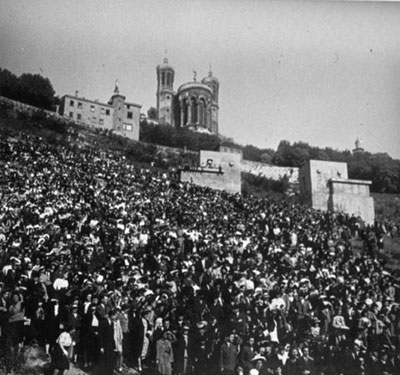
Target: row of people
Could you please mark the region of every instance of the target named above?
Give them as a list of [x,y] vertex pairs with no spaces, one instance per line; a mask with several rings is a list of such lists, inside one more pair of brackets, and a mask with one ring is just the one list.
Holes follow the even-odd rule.
[[[140,370],[146,365],[156,366],[161,373],[221,372],[257,370],[256,362],[249,358],[246,366],[237,358],[229,367],[221,366],[227,337],[234,337],[238,358],[248,338],[254,338],[257,348],[255,354],[264,357],[264,348],[272,347],[277,354],[288,342],[304,355],[305,342],[315,362],[315,373],[345,373],[349,367],[357,374],[363,373],[362,358],[367,362],[377,353],[387,355],[393,374],[399,351],[400,316],[397,279],[384,269],[384,263],[375,256],[383,227],[367,227],[357,218],[339,213],[321,212],[296,204],[246,197],[180,183],[163,174],[131,165],[121,153],[101,150],[78,143],[68,147],[48,145],[31,135],[0,141],[0,193],[3,204],[0,208],[0,320],[1,338],[8,373],[15,367],[15,357],[22,345],[35,342],[52,356],[55,372],[63,371],[59,360],[65,353],[59,341],[68,342],[68,358],[83,366],[92,366],[105,374],[111,374],[114,366],[119,369],[125,364]],[[195,339],[205,331],[204,348],[182,349],[185,326]],[[361,343],[362,349],[354,367],[344,366],[339,355],[353,349],[355,342]],[[351,235],[355,227],[365,242],[365,251],[357,253],[352,247]],[[162,367],[161,348],[167,340],[171,342],[171,366]],[[291,372],[283,361],[278,367],[285,373]]]

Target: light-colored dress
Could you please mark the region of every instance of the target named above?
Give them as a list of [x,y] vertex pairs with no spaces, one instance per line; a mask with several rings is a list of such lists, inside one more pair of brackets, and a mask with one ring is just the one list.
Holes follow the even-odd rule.
[[122,353],[123,349],[122,348],[123,335],[121,325],[119,320],[117,320],[113,322],[114,339],[115,345],[115,351],[120,352]]
[[157,341],[157,356],[156,358],[158,362],[158,370],[161,375],[171,375],[172,373],[172,364],[174,360],[172,346],[170,341],[165,339],[161,339]]

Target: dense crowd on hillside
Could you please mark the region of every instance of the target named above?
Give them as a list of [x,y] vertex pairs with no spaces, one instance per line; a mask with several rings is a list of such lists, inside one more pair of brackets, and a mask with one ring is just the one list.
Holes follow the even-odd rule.
[[[26,136],[20,139],[0,140],[0,364],[9,373],[13,372],[17,355],[23,345],[34,344],[44,347],[51,359],[53,374],[64,374],[72,361],[98,374],[108,375],[127,366],[139,371],[153,369],[162,375],[213,374],[234,375],[313,374],[397,374],[400,370],[400,313],[397,281],[385,269],[374,253],[382,244],[383,226],[366,227],[355,217],[317,211],[299,205],[244,197],[180,183],[165,175],[132,166],[121,155],[85,146],[51,146],[36,138]],[[364,250],[356,254],[351,245],[352,235],[364,239]]]

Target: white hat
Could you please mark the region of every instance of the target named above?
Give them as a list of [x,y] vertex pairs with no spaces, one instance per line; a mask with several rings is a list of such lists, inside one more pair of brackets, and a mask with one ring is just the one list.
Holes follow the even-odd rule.
[[22,264],[21,263],[20,259],[17,258],[13,256],[14,257],[10,257],[11,262],[12,261],[14,261],[18,264]]
[[254,356],[252,360],[251,360],[252,362],[260,360],[266,362],[266,358],[265,357],[260,355],[261,354],[257,354],[256,356],[255,354],[255,358]]
[[373,304],[373,300],[371,298],[367,298],[365,301],[365,303],[369,306],[371,306]]

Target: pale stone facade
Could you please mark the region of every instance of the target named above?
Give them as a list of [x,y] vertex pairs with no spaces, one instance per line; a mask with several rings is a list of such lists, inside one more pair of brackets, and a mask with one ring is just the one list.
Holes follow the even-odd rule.
[[343,211],[356,216],[360,216],[367,224],[374,224],[375,217],[374,204],[373,198],[369,196],[370,191],[369,188],[371,181],[352,180],[354,179],[344,180],[331,179],[329,182],[330,194],[330,198],[328,206],[329,210],[336,212]]
[[327,161],[309,160],[300,168],[299,173],[300,197],[303,203],[308,205],[313,208],[326,211],[343,212],[359,216],[368,224],[374,223],[374,207],[373,198],[369,196],[369,189],[370,181],[348,179],[347,164],[345,163]]
[[180,180],[183,182],[189,182],[199,186],[208,187],[219,190],[223,190],[229,193],[241,193],[240,154],[223,152],[205,151],[200,151],[200,165],[198,168],[184,169],[180,171]]
[[116,85],[114,93],[107,104],[92,100],[80,97],[79,98],[76,92],[75,96],[71,95],[64,95],[61,100],[61,104],[59,110],[60,115],[91,127],[101,129],[113,131],[115,133],[129,138],[133,140],[139,140],[140,116],[140,111],[141,105],[134,103],[127,102],[125,97],[119,93],[118,85]]

